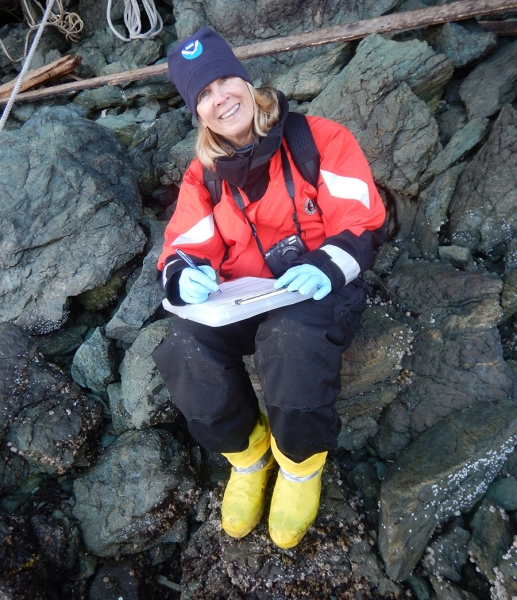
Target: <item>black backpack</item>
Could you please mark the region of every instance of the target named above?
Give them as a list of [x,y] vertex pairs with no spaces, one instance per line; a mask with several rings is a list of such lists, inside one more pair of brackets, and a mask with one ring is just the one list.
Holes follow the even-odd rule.
[[[284,127],[284,135],[296,167],[304,179],[316,188],[318,181],[320,161],[320,156],[307,120],[304,115],[297,113],[289,112]],[[220,176],[217,171],[212,171],[205,167],[203,168],[203,181],[210,194],[211,199],[214,206],[220,202],[222,194],[222,181]]]

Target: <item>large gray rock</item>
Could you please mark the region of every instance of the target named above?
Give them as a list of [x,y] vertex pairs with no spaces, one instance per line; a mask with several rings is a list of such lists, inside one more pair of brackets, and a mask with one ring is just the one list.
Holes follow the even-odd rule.
[[462,83],[460,89],[460,95],[467,108],[469,119],[477,117],[487,117],[493,115],[507,103],[512,102],[517,95],[517,41],[502,48],[492,57],[478,65]]
[[481,56],[496,45],[497,41],[497,36],[490,32],[485,32],[479,26],[475,27],[462,25],[452,22],[443,25],[435,46],[437,52],[445,54],[451,61],[455,68],[464,66]]
[[80,389],[58,368],[45,362],[37,351],[36,343],[15,324],[0,324],[0,428],[2,463],[0,487],[9,488],[30,472],[62,474],[68,471],[92,439],[92,435],[102,422],[102,408],[100,404],[82,395]]
[[137,223],[141,212],[140,198],[124,150],[109,131],[79,116],[76,110],[62,107],[40,109],[18,132],[4,132],[2,137],[3,149],[0,159],[0,217],[2,221],[0,236],[0,267],[3,273],[0,288],[0,322],[12,321],[37,333],[47,333],[60,327],[67,317],[66,303],[69,298],[106,282],[112,273],[141,251],[145,242],[145,236]]
[[423,258],[430,259],[437,258],[439,251],[439,235],[440,231],[448,219],[448,208],[459,178],[466,166],[466,161],[446,170],[435,178],[429,186],[419,194],[418,207],[410,234],[412,239],[416,240],[420,249]]
[[379,549],[385,563],[387,573],[393,580],[403,580],[408,576],[422,555],[428,540],[438,526],[462,511],[468,511],[480,498],[499,471],[508,453],[512,451],[517,441],[517,408],[513,402],[506,400],[493,402],[479,401],[469,408],[451,415],[424,433],[389,467],[382,484],[379,536]]
[[470,523],[472,535],[468,545],[469,554],[483,575],[493,584],[495,578],[494,569],[498,565],[506,551],[511,546],[513,538],[513,529],[508,516],[504,510],[493,505],[490,500],[484,499],[476,511]]
[[156,312],[165,296],[161,285],[161,281],[157,276],[157,269],[156,265],[163,246],[163,232],[165,228],[164,222],[161,226],[162,235],[144,259],[141,272],[131,287],[128,294],[115,314],[106,326],[106,336],[112,338],[120,340],[126,343],[132,343],[137,337],[141,329]]
[[451,166],[464,158],[470,150],[480,143],[483,139],[489,123],[487,118],[474,118],[454,134],[447,145],[436,157],[429,165],[421,178],[421,183],[427,182],[432,178],[442,173]]
[[464,246],[476,251],[488,253],[500,245],[505,249],[514,237],[517,226],[517,188],[515,184],[515,174],[517,170],[517,112],[508,104],[502,110],[486,143],[467,167],[461,176],[450,204],[452,242],[457,245]]
[[513,542],[507,551],[503,556],[498,566],[494,568],[494,582],[491,589],[491,598],[494,600],[509,600],[517,595],[517,536],[514,536]]
[[138,553],[160,542],[183,542],[187,533],[186,513],[195,502],[199,493],[187,453],[169,432],[149,430],[128,432],[118,438],[104,453],[93,467],[74,481],[75,504],[72,512],[80,523],[85,544],[95,555],[104,557]]
[[425,573],[429,576],[433,575],[438,578],[445,578],[454,582],[461,582],[461,571],[468,559],[467,544],[471,537],[469,532],[461,527],[456,526],[440,535],[432,542],[426,550],[426,554],[422,560],[421,565]]
[[310,105],[309,114],[327,117],[348,127],[357,138],[370,164],[375,179],[396,192],[413,195],[418,191],[417,180],[439,147],[438,128],[425,101],[430,101],[439,95],[452,73],[452,65],[445,56],[436,54],[426,43],[415,40],[403,43],[386,40],[378,35],[370,35],[359,44],[355,56]]
[[360,329],[349,348],[343,355],[341,374],[341,392],[335,404],[344,425],[339,437],[339,445],[350,451],[364,446],[369,438],[375,435],[379,429],[378,422],[383,408],[394,400],[398,392],[397,378],[402,368],[401,363],[403,357],[410,349],[412,334],[406,325],[392,319],[383,307],[370,307],[364,314]]
[[88,388],[95,392],[105,392],[108,385],[117,380],[117,359],[114,344],[112,340],[106,338],[101,328],[97,327],[92,334],[78,349],[74,356],[71,368],[71,375],[75,382],[84,388]]
[[163,422],[173,422],[177,416],[177,412],[170,398],[169,394],[152,358],[152,352],[168,334],[172,319],[164,319],[156,322],[143,329],[127,352],[119,368],[121,379],[120,384],[112,384],[108,389],[112,414],[115,428],[118,433],[134,428],[139,429]]
[[164,172],[164,165],[168,160],[169,153],[174,146],[186,137],[191,128],[190,121],[182,111],[174,110],[159,117],[146,131],[142,139],[130,150],[129,155],[134,167],[136,176],[141,193],[148,196],[158,187],[160,178]]

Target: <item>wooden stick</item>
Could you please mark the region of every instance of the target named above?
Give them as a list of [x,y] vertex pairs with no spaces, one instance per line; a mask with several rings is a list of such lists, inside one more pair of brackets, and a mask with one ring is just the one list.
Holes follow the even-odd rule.
[[[20,91],[23,91],[52,79],[69,73],[79,66],[82,60],[82,56],[76,56],[68,55],[40,68],[27,73],[23,81]],[[0,98],[4,98],[7,100],[16,84],[17,78],[0,86]]]
[[[285,37],[235,48],[234,52],[240,60],[336,42],[344,42],[360,39],[371,33],[389,33],[471,18],[477,15],[493,13],[517,8],[517,0],[463,0],[454,3],[388,15],[332,27],[308,33]],[[107,85],[115,86],[124,83],[166,75],[168,71],[167,64],[163,63],[124,72],[60,85],[49,88],[21,94],[16,98],[17,102],[38,100],[63,94],[73,94],[85,89],[92,89]],[[7,102],[0,99],[0,106]]]
[[517,19],[509,19],[504,21],[480,21],[479,25],[486,31],[492,32],[498,35],[502,35],[513,36],[517,35]]

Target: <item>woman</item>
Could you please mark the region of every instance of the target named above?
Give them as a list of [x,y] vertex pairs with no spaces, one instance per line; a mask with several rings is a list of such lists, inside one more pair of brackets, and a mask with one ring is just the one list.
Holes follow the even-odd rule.
[[[208,451],[222,453],[233,466],[222,504],[222,526],[229,535],[238,538],[247,535],[259,521],[264,509],[264,494],[268,477],[276,463],[280,467],[268,516],[271,539],[281,548],[297,546],[316,517],[319,506],[322,470],[329,450],[336,447],[341,424],[334,402],[340,390],[341,354],[350,344],[366,305],[366,286],[359,274],[370,267],[383,238],[385,211],[365,159],[351,132],[338,124],[315,116],[307,119],[321,158],[318,186],[313,186],[299,174],[282,134],[288,111],[286,96],[270,88],[254,90],[250,77],[224,40],[209,28],[203,28],[176,46],[168,55],[169,75],[199,124],[196,157],[185,174],[174,214],[166,230],[164,247],[158,263],[169,302],[174,305],[204,302],[210,293],[218,289],[216,278],[224,281],[246,276],[279,277],[275,286],[309,295],[307,300],[230,325],[215,328],[176,318],[169,337],[154,351],[155,360],[174,401],[187,420],[190,432]],[[283,268],[264,259],[266,249],[297,235],[303,249]],[[265,397],[267,417],[262,414],[241,357],[252,353]],[[203,167],[217,171],[223,180],[220,202],[215,205],[203,181]],[[183,249],[200,269],[188,267],[175,250]],[[288,190],[286,179],[295,185]]]

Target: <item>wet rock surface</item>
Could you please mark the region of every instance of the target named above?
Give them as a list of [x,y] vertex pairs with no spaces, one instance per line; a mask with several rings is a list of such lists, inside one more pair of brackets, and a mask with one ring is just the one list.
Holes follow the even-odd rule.
[[[267,509],[257,528],[243,540],[230,539],[220,528],[220,505],[229,469],[223,456],[205,453],[190,435],[150,356],[175,321],[159,307],[163,296],[155,268],[165,226],[173,211],[183,175],[194,154],[197,124],[166,77],[94,89],[45,101],[15,104],[1,137],[0,176],[0,245],[0,597],[15,600],[145,600],[317,598],[416,598],[420,600],[508,600],[517,595],[516,412],[517,353],[516,116],[515,39],[486,33],[472,20],[246,60],[255,85],[273,84],[286,93],[293,111],[336,119],[358,137],[388,210],[386,242],[365,278],[372,291],[359,333],[343,357],[338,411],[343,423],[338,448],[331,452],[323,476],[323,501],[316,521],[298,548],[283,551],[272,544],[267,529]],[[57,28],[46,27],[33,61],[33,69],[71,53],[82,55],[79,77],[99,76],[162,62],[177,38],[210,24],[236,46],[440,3],[433,1],[227,2],[155,0],[165,28],[153,39],[123,43],[106,25],[107,1],[68,3],[86,22],[82,40],[72,45]],[[28,28],[18,2],[0,1],[0,37],[13,56],[21,56]],[[0,83],[12,80],[22,68],[0,51]],[[122,0],[113,1],[110,12],[118,32],[125,33]],[[251,355],[244,360],[260,402],[263,396]],[[484,18],[516,18],[512,12]],[[275,474],[267,491],[269,504]]]

